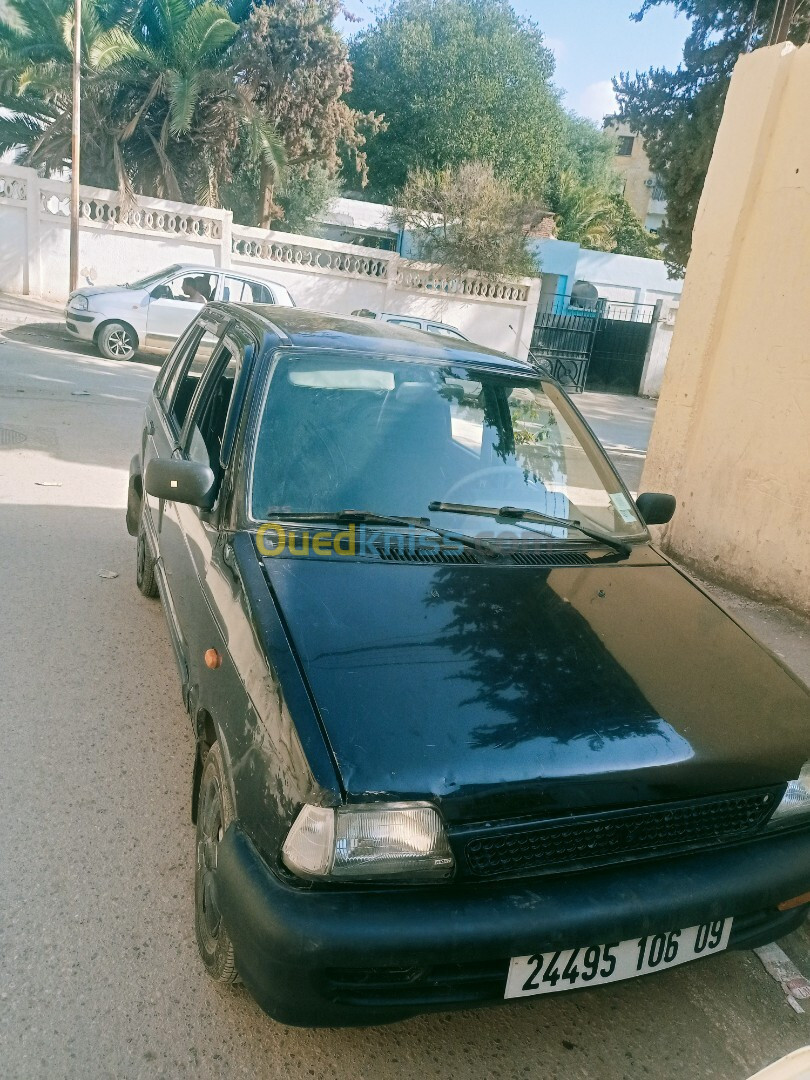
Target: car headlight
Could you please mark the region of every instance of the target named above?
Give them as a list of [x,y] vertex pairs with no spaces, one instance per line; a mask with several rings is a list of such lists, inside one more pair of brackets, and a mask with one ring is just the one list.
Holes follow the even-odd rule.
[[789,825],[802,816],[810,815],[810,761],[803,766],[798,779],[789,782],[783,798],[770,818],[769,824],[778,825]]
[[326,808],[307,804],[303,806],[282,847],[282,860],[289,870],[301,877],[343,880],[441,880],[452,876],[454,861],[442,819],[434,806],[415,804],[377,804],[373,806]]
[[89,306],[89,302],[87,297],[80,293],[72,295],[69,299],[69,306],[75,310],[87,310]]

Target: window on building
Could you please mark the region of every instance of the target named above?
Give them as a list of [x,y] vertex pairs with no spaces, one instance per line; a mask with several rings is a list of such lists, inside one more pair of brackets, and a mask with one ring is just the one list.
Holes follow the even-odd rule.
[[623,135],[618,137],[617,148],[616,152],[617,156],[631,156],[633,151],[635,137],[631,135]]

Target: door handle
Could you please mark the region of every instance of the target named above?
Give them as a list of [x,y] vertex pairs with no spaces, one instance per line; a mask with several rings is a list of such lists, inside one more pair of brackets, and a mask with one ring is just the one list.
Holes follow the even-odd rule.
[[146,423],[145,428],[146,434],[150,436],[154,434],[154,423],[150,418]]

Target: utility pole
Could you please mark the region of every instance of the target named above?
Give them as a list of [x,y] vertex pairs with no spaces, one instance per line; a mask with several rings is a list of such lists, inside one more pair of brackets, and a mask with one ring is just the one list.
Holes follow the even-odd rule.
[[79,194],[80,172],[80,129],[81,53],[81,0],[74,0],[74,27],[72,81],[72,129],[71,154],[70,228],[69,289],[71,293],[78,287],[79,254]]

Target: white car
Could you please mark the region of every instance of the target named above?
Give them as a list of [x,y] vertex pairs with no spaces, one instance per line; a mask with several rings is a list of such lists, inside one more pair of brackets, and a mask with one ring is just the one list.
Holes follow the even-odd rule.
[[436,335],[449,337],[462,340],[468,340],[457,328],[431,319],[413,315],[405,315],[383,312],[378,312],[367,309],[355,309],[351,314],[355,316],[360,316],[374,319],[391,324],[400,325],[412,329],[421,330]]
[[65,312],[66,325],[69,332],[79,339],[94,343],[103,356],[116,360],[130,359],[140,347],[166,352],[181,335],[206,302],[214,300],[295,306],[295,302],[286,288],[278,283],[249,277],[237,271],[184,264],[176,264],[126,285],[83,287],[70,294]]

